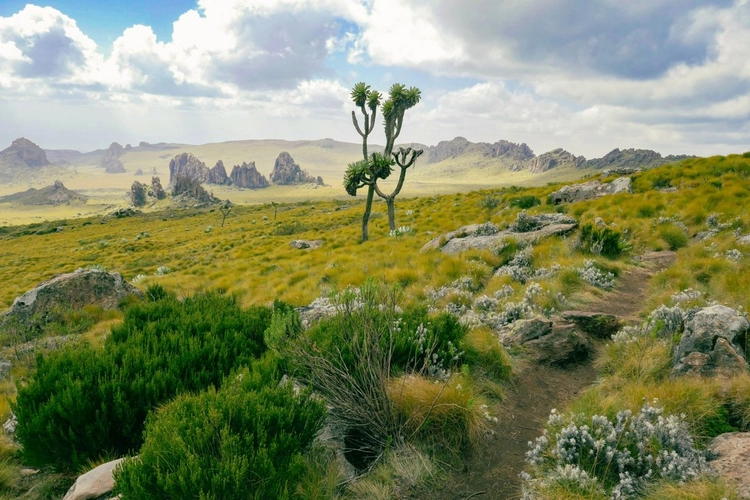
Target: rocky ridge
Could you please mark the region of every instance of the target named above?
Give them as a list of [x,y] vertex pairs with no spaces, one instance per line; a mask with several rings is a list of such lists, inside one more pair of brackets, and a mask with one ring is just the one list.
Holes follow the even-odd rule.
[[31,188],[26,191],[5,196],[0,198],[0,203],[18,203],[24,205],[54,205],[69,204],[72,202],[86,203],[88,197],[75,192],[66,188],[61,181],[55,181],[53,185],[39,189]]

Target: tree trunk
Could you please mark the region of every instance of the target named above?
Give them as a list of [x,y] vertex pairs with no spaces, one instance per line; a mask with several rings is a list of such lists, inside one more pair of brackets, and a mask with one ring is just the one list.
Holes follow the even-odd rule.
[[362,224],[362,242],[366,242],[369,238],[368,231],[369,218],[371,213],[371,209],[374,195],[374,188],[373,184],[368,186],[368,191],[365,210],[363,217]]
[[395,231],[396,227],[395,220],[395,197],[391,196],[386,198],[388,218],[389,225],[390,231]]

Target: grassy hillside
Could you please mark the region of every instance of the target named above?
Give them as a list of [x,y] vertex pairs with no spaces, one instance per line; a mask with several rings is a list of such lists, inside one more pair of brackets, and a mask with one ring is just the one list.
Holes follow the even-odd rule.
[[[750,232],[750,213],[745,209],[750,188],[750,153],[739,155],[688,160],[633,175],[634,192],[556,207],[545,204],[548,195],[563,184],[498,188],[448,194],[415,195],[438,190],[427,177],[406,185],[413,190],[396,202],[397,226],[409,226],[398,234],[389,235],[384,203],[375,202],[368,243],[358,243],[363,204],[360,198],[324,199],[341,188],[274,188],[243,193],[242,204],[231,211],[222,228],[219,210],[173,210],[160,205],[142,215],[100,223],[99,218],[80,218],[0,228],[0,309],[8,307],[15,297],[56,274],[88,266],[104,266],[144,289],[157,284],[183,298],[212,288],[237,297],[240,306],[268,305],[276,299],[298,307],[337,290],[365,284],[370,279],[400,288],[405,325],[414,307],[436,311],[470,309],[491,298],[498,314],[517,308],[520,315],[552,315],[556,311],[583,307],[609,292],[585,278],[584,268],[592,266],[616,280],[642,264],[636,258],[648,251],[675,250],[676,261],[651,279],[641,318],[663,304],[676,305],[674,296],[688,289],[694,292],[693,306],[717,302],[745,312],[750,308],[750,246],[739,245],[737,238]],[[321,478],[300,498],[313,498],[311,488],[324,498],[393,498],[407,480],[402,466],[422,467],[410,487],[414,498],[460,469],[461,454],[477,444],[488,424],[479,407],[485,403],[493,411],[500,408],[510,369],[492,371],[492,367],[511,365],[514,373],[524,368],[524,353],[505,353],[487,326],[471,325],[466,332],[452,333],[468,354],[443,385],[400,370],[388,379],[387,392],[396,409],[431,425],[413,428],[405,447],[397,449],[374,473],[346,488],[324,488]],[[643,399],[659,398],[667,410],[685,412],[699,445],[725,429],[748,429],[750,402],[746,375],[737,376],[723,385],[698,379],[675,383],[668,373],[673,339],[650,339],[624,347],[605,347],[599,364],[601,380],[573,405],[578,412],[610,415],[624,409],[637,410]],[[498,251],[473,251],[455,256],[420,249],[427,241],[466,224],[490,221],[502,228],[517,220],[521,205],[535,198],[527,213],[563,212],[594,228],[599,218],[616,234],[623,246],[609,258],[588,251],[579,234],[542,240],[525,250],[536,275],[528,282],[495,272],[525,251],[517,244]],[[267,144],[253,152],[251,143],[241,142],[192,150],[211,166],[221,152],[225,164],[254,159],[263,172],[263,162],[276,157],[278,144]],[[342,166],[326,165],[319,146],[303,145],[287,149],[303,168],[337,186]],[[146,171],[164,160],[162,151],[122,157],[129,174],[122,174],[123,183],[137,167]],[[310,345],[323,351],[337,345],[336,322],[310,334]],[[442,397],[461,412],[434,423],[427,408]],[[83,336],[98,345],[118,318],[107,316]],[[294,239],[323,239],[320,249],[298,250],[288,245]],[[23,385],[34,365],[14,367],[13,377]],[[299,353],[278,348],[284,362],[305,364]],[[562,489],[549,498],[600,498]],[[734,499],[730,490],[709,479],[701,485]],[[574,173],[554,170],[543,180],[563,181]],[[343,148],[333,153],[343,164],[357,152]],[[483,207],[488,196],[498,199],[497,208],[489,214]],[[308,465],[322,477],[331,474],[329,467]],[[15,386],[6,383],[4,400],[15,398]],[[158,454],[157,442],[146,438],[150,452]],[[706,231],[713,232],[705,241],[692,236]],[[72,180],[67,187],[90,194]],[[234,189],[214,193],[232,199]],[[268,201],[282,202],[276,215]],[[478,174],[477,185],[490,181]],[[440,174],[449,180],[450,168]],[[673,491],[668,483],[659,491]],[[0,408],[7,413],[7,401]]]

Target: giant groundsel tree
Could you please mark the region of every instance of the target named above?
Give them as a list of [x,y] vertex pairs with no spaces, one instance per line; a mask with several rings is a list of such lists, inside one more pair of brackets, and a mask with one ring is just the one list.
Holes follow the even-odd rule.
[[[381,104],[382,94],[361,81],[352,88],[351,97],[363,116],[363,128],[359,123],[356,111],[352,111],[353,123],[363,142],[363,160],[349,164],[344,177],[344,185],[348,194],[356,196],[358,190],[367,186],[366,205],[362,223],[362,241],[368,241],[368,228],[374,194],[384,199],[387,205],[390,230],[395,230],[395,199],[402,189],[407,169],[412,166],[423,151],[400,147],[397,153],[393,152],[394,145],[402,129],[405,112],[419,102],[422,93],[415,87],[407,88],[401,84],[394,84],[390,89],[388,99]],[[377,112],[379,105],[383,114],[386,143],[383,153],[373,153],[368,155],[367,141],[374,128]],[[400,175],[394,190],[389,194],[384,193],[378,185],[378,180],[384,180],[392,173],[394,164],[400,167]]]

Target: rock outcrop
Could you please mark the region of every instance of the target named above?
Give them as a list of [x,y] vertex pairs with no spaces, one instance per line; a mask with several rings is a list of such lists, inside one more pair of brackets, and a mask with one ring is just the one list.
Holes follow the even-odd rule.
[[449,159],[455,158],[465,153],[475,153],[487,158],[504,158],[518,162],[523,162],[534,158],[533,151],[524,143],[518,144],[503,140],[498,141],[492,144],[483,142],[473,143],[464,138],[459,136],[450,141],[441,141],[435,146],[419,149],[424,149],[427,159],[426,164],[437,163]]
[[0,152],[0,155],[4,155],[13,156],[22,162],[27,166],[32,167],[42,167],[50,164],[45,151],[33,142],[25,138],[21,137],[13,141],[9,147]]
[[212,184],[226,185],[232,183],[227,173],[222,160],[218,160],[215,166],[208,171],[207,183]]
[[290,243],[290,247],[298,249],[315,249],[320,248],[323,244],[323,240],[294,240]]
[[634,149],[633,148],[622,150],[616,148],[602,158],[589,160],[583,166],[584,168],[603,169],[624,169],[625,171],[632,170],[650,168],[683,160],[689,158],[694,158],[694,156],[684,155],[669,155],[664,157],[659,153],[652,150]]
[[123,147],[118,142],[113,142],[106,151],[101,161],[101,165],[107,173],[122,173],[126,171],[120,159],[125,152]]
[[52,320],[56,310],[76,310],[91,305],[99,306],[104,309],[112,309],[118,307],[121,301],[130,296],[143,297],[142,292],[124,280],[120,273],[80,269],[74,272],[58,275],[43,283],[15,299],[10,309],[0,316],[0,331],[11,330],[15,333],[20,333],[22,337],[29,337],[42,332],[45,325]]
[[562,203],[569,203],[594,199],[604,196],[622,193],[632,193],[632,182],[630,177],[622,177],[616,179],[609,183],[602,184],[600,181],[596,180],[580,184],[573,184],[565,186],[559,190],[550,194],[551,201],[556,205]]
[[294,161],[288,152],[281,152],[275,162],[274,167],[270,177],[271,182],[278,185],[286,185],[308,183],[318,183],[318,179],[302,169]]
[[473,249],[482,250],[487,249],[498,251],[505,247],[507,239],[513,239],[520,242],[533,242],[554,235],[565,234],[575,229],[578,225],[575,219],[565,215],[557,213],[553,214],[542,214],[534,216],[527,216],[529,228],[518,229],[512,226],[507,230],[501,231],[492,223],[467,225],[431,240],[422,247],[421,252],[438,249],[447,254],[454,254]]
[[708,446],[709,453],[713,458],[709,463],[712,469],[723,479],[736,488],[740,498],[745,499],[750,499],[750,476],[748,472],[750,468],[750,433],[735,432],[722,434],[713,439]]
[[695,374],[707,376],[720,375],[730,375],[743,372],[747,369],[745,346],[750,329],[750,322],[736,311],[723,305],[716,305],[700,309],[685,320],[684,329],[679,345],[675,349],[672,374],[677,375]]
[[585,157],[581,156],[577,157],[570,153],[560,148],[540,155],[533,158],[530,165],[529,170],[533,173],[542,173],[555,168],[568,165],[581,168],[586,161]]
[[571,322],[575,324],[579,330],[593,337],[603,339],[609,339],[620,330],[623,325],[621,319],[613,315],[595,312],[575,311],[564,311],[560,316],[563,320]]
[[249,164],[243,161],[242,165],[235,165],[231,173],[231,182],[236,186],[242,188],[260,188],[267,187],[269,184],[268,180],[258,171],[253,161]]
[[208,174],[209,170],[204,162],[201,161],[191,153],[183,153],[176,156],[170,162],[169,166],[170,176],[169,185],[174,185],[175,181],[178,177],[183,177],[203,183],[208,182]]
[[538,363],[546,365],[563,366],[582,361],[590,356],[592,349],[591,343],[585,335],[579,331],[573,323],[561,322],[554,322],[538,318],[526,320],[518,320],[499,333],[499,337],[504,345],[508,347],[519,346],[523,347],[529,357]]
[[26,191],[9,195],[4,197],[0,197],[0,202],[5,203],[16,203],[26,205],[57,205],[75,203],[85,203],[88,197],[75,192],[66,188],[61,181],[55,181],[53,185],[40,189],[32,188]]
[[63,500],[92,500],[101,498],[105,495],[113,490],[115,484],[113,474],[116,467],[125,459],[121,458],[116,460],[105,463],[78,477],[74,483],[63,498]]

